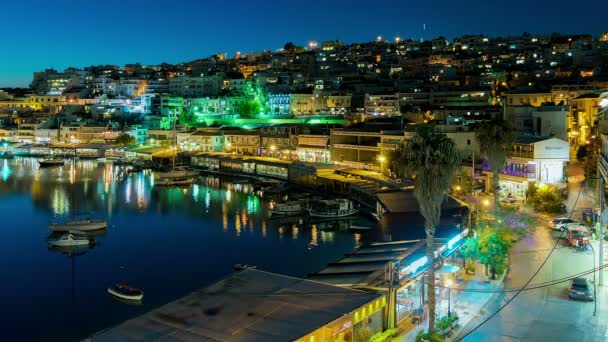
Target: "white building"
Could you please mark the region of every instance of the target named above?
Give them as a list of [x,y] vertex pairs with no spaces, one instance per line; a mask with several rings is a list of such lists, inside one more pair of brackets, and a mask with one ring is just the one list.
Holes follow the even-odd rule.
[[[567,141],[555,138],[544,137],[530,137],[526,136],[517,138],[509,155],[505,169],[499,174],[499,181],[501,196],[505,197],[508,196],[523,200],[529,183],[533,182],[539,185],[547,184],[552,185],[563,185],[565,178],[565,166],[570,161],[569,144]],[[487,178],[491,181],[491,176]],[[487,188],[491,188],[490,183]]]

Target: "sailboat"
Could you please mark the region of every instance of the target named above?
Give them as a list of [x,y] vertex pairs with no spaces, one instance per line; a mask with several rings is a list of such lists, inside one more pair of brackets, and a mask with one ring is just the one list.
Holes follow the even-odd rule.
[[192,184],[197,174],[198,173],[186,170],[176,170],[176,158],[178,151],[177,137],[176,130],[176,121],[174,118],[173,123],[173,131],[175,139],[174,144],[172,148],[175,150],[172,156],[172,167],[171,171],[167,172],[155,172],[155,185],[162,186],[188,186]]
[[88,231],[94,231],[103,229],[107,228],[107,221],[104,219],[92,219],[88,218],[82,219],[76,219],[75,214],[75,202],[74,185],[72,185],[71,190],[72,190],[72,194],[71,198],[72,202],[71,208],[72,210],[72,218],[70,221],[54,223],[49,224],[50,229],[55,232],[60,232],[81,231],[81,232]]

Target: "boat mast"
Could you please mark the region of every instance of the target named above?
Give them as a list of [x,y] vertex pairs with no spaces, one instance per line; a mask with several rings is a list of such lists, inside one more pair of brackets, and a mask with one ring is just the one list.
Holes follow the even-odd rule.
[[76,161],[74,158],[72,161],[71,180],[71,187],[72,207],[72,221],[75,221],[75,193],[74,189],[75,185],[75,167]]
[[171,116],[173,120],[173,125],[174,143],[174,152],[172,162],[172,169],[173,173],[175,171],[175,167],[177,152],[178,148],[177,145],[176,124],[177,118],[174,118],[172,114]]

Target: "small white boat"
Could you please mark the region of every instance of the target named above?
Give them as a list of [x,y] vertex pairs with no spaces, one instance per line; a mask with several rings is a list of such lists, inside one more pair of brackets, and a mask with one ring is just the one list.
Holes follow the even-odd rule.
[[165,178],[155,179],[154,184],[158,186],[187,186],[191,185],[194,181],[194,180],[193,176],[189,178]]
[[83,246],[91,244],[89,237],[81,233],[73,232],[61,235],[59,238],[53,239],[48,240],[49,245],[57,247],[64,247]]
[[61,166],[65,163],[63,159],[46,159],[39,161],[40,168],[41,167],[46,167]]
[[59,232],[80,231],[93,231],[107,228],[107,221],[102,219],[98,220],[86,219],[79,220],[74,220],[62,223],[53,223],[48,226],[53,231]]
[[313,208],[309,209],[309,214],[311,217],[328,218],[338,218],[350,216],[357,214],[359,212],[359,208],[355,207],[354,203],[350,200],[346,199],[337,199],[335,200],[321,200],[316,203]]
[[107,292],[112,295],[119,298],[128,300],[137,301],[141,301],[144,295],[143,290],[138,289],[130,287],[122,284],[118,284],[112,287],[107,288]]
[[296,215],[300,214],[304,212],[306,208],[303,207],[300,202],[292,201],[293,202],[282,203],[278,203],[273,206],[270,210],[270,215],[279,215],[283,216]]

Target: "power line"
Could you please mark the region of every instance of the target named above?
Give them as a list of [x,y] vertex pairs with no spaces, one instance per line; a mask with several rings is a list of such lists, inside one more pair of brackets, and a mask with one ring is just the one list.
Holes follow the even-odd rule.
[[[541,270],[547,262],[558,245],[561,240],[565,230],[560,232],[560,236],[551,250],[540,266],[523,286],[521,289],[520,289],[510,298],[495,312],[483,321],[468,332],[462,337],[456,340],[457,342],[461,341],[478,329],[494,317],[516,298],[532,281],[535,277]],[[577,196],[571,211],[568,218],[571,219],[573,213],[583,188],[583,184],[581,182]]]
[[[464,292],[487,293],[504,293],[515,292],[523,290],[532,290],[547,287],[553,286],[558,284],[572,280],[572,279],[591,274],[598,271],[608,267],[608,264],[600,267],[593,268],[580,273],[575,274],[565,277],[541,283],[533,284],[532,286],[524,288],[498,289],[472,289],[449,287],[435,284],[435,286],[441,288]],[[428,281],[423,283],[428,284]]]

